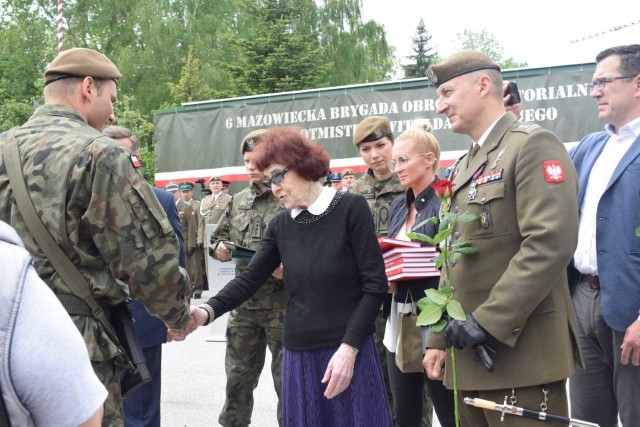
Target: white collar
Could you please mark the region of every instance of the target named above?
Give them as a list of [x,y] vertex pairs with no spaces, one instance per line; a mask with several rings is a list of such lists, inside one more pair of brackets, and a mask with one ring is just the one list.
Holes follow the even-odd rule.
[[623,126],[618,129],[618,134],[616,135],[611,124],[606,123],[605,129],[610,136],[621,137],[626,134],[633,139],[637,138],[640,134],[640,116]]
[[[500,116],[491,124],[483,134],[479,140],[480,141],[474,143],[478,144],[481,148],[490,133],[497,123],[502,117],[503,116]],[[509,113],[504,113],[507,114]]]
[[[336,193],[336,189],[329,187],[323,187],[323,189],[318,197],[315,202],[306,209],[310,213],[317,216],[325,212],[329,206],[334,197]],[[292,218],[295,218],[304,210],[299,208],[293,208],[291,211]]]

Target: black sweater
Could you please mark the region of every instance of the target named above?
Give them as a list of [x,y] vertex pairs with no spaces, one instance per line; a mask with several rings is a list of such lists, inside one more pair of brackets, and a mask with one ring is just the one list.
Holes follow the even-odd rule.
[[289,211],[283,211],[273,218],[258,250],[242,274],[231,281],[216,295],[207,302],[214,310],[216,317],[236,307],[254,294],[259,287],[282,261],[285,289],[289,297],[284,321],[283,344],[286,349],[299,351],[333,347],[345,343],[359,349],[364,339],[375,331],[374,320],[388,290],[382,256],[376,237],[371,213],[363,196],[343,192],[334,198],[340,200],[325,214],[308,223],[300,223],[292,218]]

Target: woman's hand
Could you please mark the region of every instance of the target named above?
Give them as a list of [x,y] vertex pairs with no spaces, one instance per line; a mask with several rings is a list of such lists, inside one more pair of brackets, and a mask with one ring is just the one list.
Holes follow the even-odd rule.
[[273,277],[281,280],[283,277],[283,267],[281,263],[274,271],[272,274]]
[[354,364],[358,350],[351,346],[343,343],[338,349],[329,361],[325,374],[321,382],[324,384],[328,382],[324,395],[327,399],[331,399],[344,391],[349,385],[353,375]]

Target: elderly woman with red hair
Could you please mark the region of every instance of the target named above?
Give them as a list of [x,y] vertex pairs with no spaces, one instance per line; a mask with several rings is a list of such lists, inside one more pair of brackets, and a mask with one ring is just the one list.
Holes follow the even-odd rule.
[[[283,339],[283,425],[288,426],[392,426],[382,375],[373,340],[374,320],[388,290],[382,255],[378,245],[370,211],[364,197],[322,186],[321,179],[325,178],[329,169],[329,157],[326,151],[295,127],[269,129],[256,149],[257,165],[267,179],[265,183],[282,202],[287,209],[273,218],[259,248],[246,269],[206,303],[192,310],[192,316],[197,325],[207,324],[252,296],[270,274],[282,263],[285,288],[289,298],[285,316]],[[333,253],[332,262],[326,262],[317,254]]]

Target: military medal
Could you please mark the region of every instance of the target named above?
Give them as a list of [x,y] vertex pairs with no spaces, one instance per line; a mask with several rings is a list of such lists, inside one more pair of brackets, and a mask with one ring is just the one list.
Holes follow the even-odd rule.
[[477,192],[478,178],[480,178],[485,167],[487,163],[486,160],[476,171],[473,176],[472,179],[468,193],[468,199],[469,201],[473,201],[476,197],[477,196]]
[[480,217],[480,221],[482,228],[487,229],[491,226],[491,219],[488,211],[486,205],[483,205],[483,206]]

